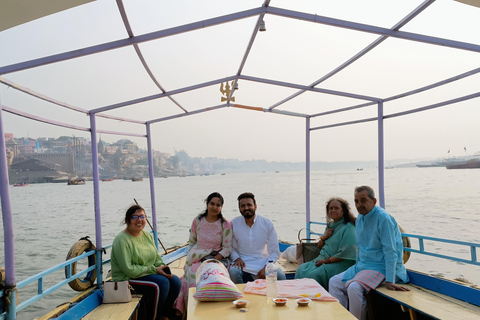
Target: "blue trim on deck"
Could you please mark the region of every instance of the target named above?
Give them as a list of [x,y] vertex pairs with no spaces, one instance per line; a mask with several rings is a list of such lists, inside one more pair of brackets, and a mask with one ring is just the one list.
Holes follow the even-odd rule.
[[162,257],[163,262],[166,264],[168,264],[187,255],[189,247],[190,246],[185,246],[172,252],[164,255]]
[[80,319],[85,316],[92,311],[97,307],[102,304],[103,300],[103,293],[99,288],[90,295],[72,307],[57,318],[57,320],[61,320]]
[[410,283],[421,287],[430,290],[467,302],[480,307],[480,290],[470,287],[470,286],[451,281],[447,279],[439,278],[414,271],[410,270],[407,270],[407,273],[410,279]]

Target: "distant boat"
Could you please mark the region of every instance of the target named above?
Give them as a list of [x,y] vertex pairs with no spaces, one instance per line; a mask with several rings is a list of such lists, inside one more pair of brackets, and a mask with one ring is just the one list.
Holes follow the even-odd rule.
[[225,173],[221,173],[221,175],[225,175]]
[[356,171],[363,171],[363,168],[357,168]]
[[432,163],[426,163],[420,164],[416,164],[416,166],[420,168],[433,167],[445,167],[446,165],[446,163],[444,162],[434,162]]
[[66,183],[69,185],[84,185],[86,182],[84,178],[79,179],[75,178],[77,179],[71,179]]
[[279,173],[279,171],[275,171],[275,173]]
[[104,182],[113,181],[113,178],[108,178],[110,179],[100,179]]
[[446,167],[448,169],[469,169],[480,168],[480,158],[473,158],[475,159],[471,159],[459,162],[460,161],[451,162],[447,162]]
[[134,182],[139,181],[143,181],[143,178],[139,177],[133,177],[130,179]]
[[12,185],[15,187],[22,187],[30,185],[27,183],[22,182],[22,183]]

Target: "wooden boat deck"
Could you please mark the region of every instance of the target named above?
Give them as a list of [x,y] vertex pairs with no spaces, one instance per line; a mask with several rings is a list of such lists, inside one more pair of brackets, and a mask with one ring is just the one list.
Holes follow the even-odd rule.
[[286,275],[289,274],[294,274],[296,271],[298,267],[298,263],[295,262],[295,263],[290,262],[282,258],[279,258],[277,261],[277,266],[281,268],[281,269]]
[[[407,292],[394,291],[386,289],[385,285],[379,286],[375,291],[384,296],[408,308],[413,310],[413,313],[420,312],[436,319],[463,320],[468,319],[480,319],[480,307],[475,306],[466,302],[429,290],[410,284],[405,284],[404,287],[408,287],[412,290]],[[415,315],[413,315],[413,319],[415,319]]]
[[84,320],[118,320],[122,319],[129,320],[137,320],[137,314],[139,303],[140,303],[141,295],[132,295],[132,300],[127,303],[101,304],[86,316],[81,319]]
[[186,256],[183,257],[174,261],[167,265],[169,266],[172,273],[173,274],[178,276],[179,278],[184,275],[184,267],[186,259]]

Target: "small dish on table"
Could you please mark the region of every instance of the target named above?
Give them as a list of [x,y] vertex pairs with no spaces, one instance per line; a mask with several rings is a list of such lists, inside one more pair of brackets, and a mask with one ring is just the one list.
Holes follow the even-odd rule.
[[311,301],[311,299],[309,298],[298,298],[300,299],[296,299],[296,301],[299,307],[300,306],[308,306],[308,305]]
[[233,304],[238,308],[245,308],[249,302],[248,300],[236,300],[232,302],[234,303]]
[[288,300],[287,298],[275,298],[271,300],[273,300],[273,301],[276,305],[277,306],[282,306],[287,305],[285,304],[289,301]]

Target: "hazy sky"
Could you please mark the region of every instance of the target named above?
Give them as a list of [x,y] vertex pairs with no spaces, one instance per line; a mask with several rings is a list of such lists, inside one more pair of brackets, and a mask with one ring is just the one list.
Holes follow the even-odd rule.
[[[163,152],[186,151],[193,157],[237,158],[241,160],[264,159],[271,161],[305,161],[306,119],[229,107],[152,124],[153,147]],[[338,28],[267,14],[264,19],[268,31],[258,33],[241,75],[307,86],[320,79],[377,39],[378,35]],[[159,93],[158,89],[145,72],[132,46],[1,76],[22,86],[77,107],[89,110]],[[388,39],[353,65],[317,86],[321,88],[380,98],[386,98],[443,80],[480,67],[480,53],[397,39]],[[236,75],[257,21],[257,16],[139,44],[145,59],[161,86],[168,91]],[[0,68],[11,64],[117,40],[128,37],[114,1],[101,0],[0,32]],[[429,111],[385,120],[385,159],[456,156],[480,152],[479,126],[480,114],[480,98],[470,100]],[[132,29],[135,36],[262,6],[263,0],[223,1],[183,1],[132,0],[124,2]],[[410,0],[398,1],[331,1],[271,0],[271,6],[386,28],[391,28],[423,2]],[[450,0],[438,0],[400,31],[445,38],[479,45],[480,9]],[[377,128],[376,121],[351,126],[311,131],[311,161],[371,160],[376,158]],[[0,101],[3,105],[27,113],[82,127],[89,125],[87,116],[31,97],[0,83]],[[440,88],[403,99],[385,103],[385,115],[422,107],[480,91],[480,74]],[[297,90],[239,79],[239,90],[235,92],[236,103],[249,106],[267,108],[297,92]],[[307,92],[281,105],[276,109],[305,114],[313,114],[364,103],[364,100]],[[55,127],[4,113],[5,132],[11,132],[20,137],[57,137],[61,135],[89,136],[88,132]],[[108,114],[143,121],[182,114],[182,110],[167,98],[163,98],[108,112]],[[188,112],[221,105],[220,85],[216,84],[205,88],[174,95],[174,99]],[[354,111],[313,118],[310,123],[313,127],[377,116],[376,105]],[[144,126],[127,124],[98,118],[97,128],[110,131],[144,133]],[[103,141],[114,142],[124,136],[102,134]],[[147,139],[127,137],[144,149]]]

